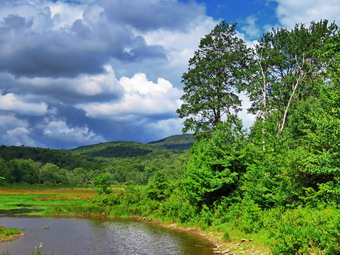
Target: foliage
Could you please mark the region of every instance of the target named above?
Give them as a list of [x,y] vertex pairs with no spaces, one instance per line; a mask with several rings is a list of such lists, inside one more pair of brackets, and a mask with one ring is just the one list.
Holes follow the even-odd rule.
[[93,183],[95,176],[104,172],[112,173],[112,183],[117,184],[146,184],[155,171],[160,168],[172,171],[171,169],[178,168],[184,164],[184,159],[187,152],[172,148],[188,148],[193,140],[192,135],[179,135],[163,139],[163,141],[156,141],[151,144],[146,144],[131,142],[121,142],[105,143],[81,147],[67,151],[65,150],[54,150],[28,147],[4,146],[0,146],[0,176],[6,179],[2,183],[26,183],[35,184],[39,183],[52,184],[69,184],[76,185],[89,184]]
[[339,242],[340,234],[340,215],[335,209],[329,208],[322,209],[308,208],[302,208],[300,207],[296,209],[287,211],[282,215],[280,220],[273,222],[273,226],[270,228],[271,236],[269,243],[273,254],[340,254],[340,248]]
[[253,65],[250,72],[248,85],[245,88],[252,102],[252,107],[249,109],[254,113],[258,113],[258,117],[264,120],[275,111],[276,113],[277,133],[282,133],[287,124],[287,118],[293,107],[300,101],[308,97],[317,94],[322,73],[320,70],[325,66],[324,62],[318,56],[318,50],[323,47],[326,38],[331,38],[337,33],[338,27],[333,23],[329,25],[327,20],[317,22],[313,22],[308,28],[303,24],[296,25],[294,29],[290,30],[284,28],[274,29],[268,32],[260,39],[253,52],[254,56]]
[[9,236],[19,234],[21,233],[19,229],[15,228],[6,228],[2,226],[0,226],[0,236],[4,235],[5,236]]
[[230,196],[239,185],[239,180],[245,169],[244,168],[242,160],[238,154],[242,149],[243,142],[241,138],[241,133],[240,126],[229,123],[222,123],[216,127],[216,129],[208,140],[199,140],[195,143],[186,167],[186,174],[184,182],[184,189],[191,202],[199,206],[206,205],[210,206],[221,197]]
[[194,136],[191,134],[181,134],[183,135],[178,135],[172,136],[156,141],[150,142],[149,144],[156,147],[165,149],[184,150],[189,150],[192,146],[194,142]]
[[242,85],[243,71],[247,63],[247,49],[243,40],[239,39],[236,35],[236,25],[230,25],[223,21],[200,41],[199,49],[189,61],[189,67],[188,72],[183,74],[182,80],[185,85],[183,89],[185,93],[181,98],[184,102],[177,111],[180,118],[185,118],[183,132],[193,130],[196,134],[208,132],[226,117],[229,117],[239,110],[240,100],[235,92],[236,88]]
[[99,194],[110,194],[112,191],[110,187],[110,186],[112,183],[112,175],[108,173],[103,173],[95,177],[94,182],[94,184]]

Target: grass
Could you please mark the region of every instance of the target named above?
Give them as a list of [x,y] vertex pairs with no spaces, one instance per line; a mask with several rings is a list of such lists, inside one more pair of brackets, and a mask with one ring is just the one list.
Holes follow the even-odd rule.
[[[35,185],[11,185],[9,186],[0,186],[0,213],[4,214],[9,213],[18,213],[21,211],[26,215],[38,215],[51,214],[55,208],[60,208],[64,207],[69,208],[69,213],[71,208],[75,209],[75,213],[79,213],[79,208],[91,208],[92,204],[90,200],[92,196],[97,194],[96,190],[91,186],[57,186]],[[113,192],[120,192],[126,187],[122,185],[112,186]]]
[[[25,211],[25,214],[34,215],[38,215],[45,214],[46,210],[53,206],[84,204],[90,204],[90,198],[97,193],[93,188],[85,187],[80,188],[48,186],[35,185],[37,186],[6,186],[0,187],[0,212],[6,213],[17,212],[20,210]],[[32,211],[27,213],[30,209]]]
[[19,234],[21,233],[19,229],[13,228],[7,228],[0,226],[0,239],[3,238],[10,237],[8,236]]

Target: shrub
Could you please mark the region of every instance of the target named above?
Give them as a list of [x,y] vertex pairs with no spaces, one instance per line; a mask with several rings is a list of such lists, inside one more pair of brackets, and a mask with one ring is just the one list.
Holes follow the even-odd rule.
[[269,245],[274,255],[275,254],[340,254],[340,247],[339,243],[340,237],[340,219],[339,212],[335,209],[329,208],[324,209],[300,208],[285,211],[282,216],[281,220],[272,223],[269,229],[271,233],[271,237],[269,241]]

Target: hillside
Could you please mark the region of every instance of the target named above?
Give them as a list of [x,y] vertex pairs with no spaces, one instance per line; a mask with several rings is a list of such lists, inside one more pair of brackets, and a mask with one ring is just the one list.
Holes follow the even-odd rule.
[[[34,169],[35,174],[41,171],[41,167],[48,163],[56,165],[59,169],[54,171],[59,171],[60,182],[77,182],[81,175],[87,175],[86,180],[90,182],[97,175],[103,172],[107,172],[112,174],[112,181],[118,184],[127,183],[146,184],[148,180],[156,171],[161,170],[170,173],[183,169],[184,157],[185,159],[186,151],[191,145],[191,138],[187,135],[183,136],[179,135],[166,138],[147,144],[135,142],[126,142],[122,141],[114,142],[109,142],[91,145],[83,146],[69,150],[61,150],[20,146],[0,146],[0,165],[3,164],[3,169],[0,169],[0,176],[4,176],[10,183],[21,182],[27,182],[25,178],[21,177],[25,173],[20,170],[23,167],[21,163],[30,165],[25,174],[30,175],[30,169]],[[80,174],[79,170],[72,172],[78,168],[82,168],[86,171]],[[32,182],[33,183],[38,180],[36,175]],[[26,160],[33,160],[33,163]],[[62,168],[67,172],[62,172]],[[18,175],[17,177],[10,177]]]
[[30,159],[34,161],[39,162],[43,164],[50,163],[54,164],[61,168],[69,169],[73,169],[77,167],[81,167],[85,169],[94,169],[100,167],[101,162],[91,157],[75,155],[66,150],[62,150],[42,148],[21,146],[6,146],[2,145],[0,148],[0,158],[7,161],[14,159]]
[[149,144],[159,148],[168,149],[182,150],[186,150],[190,149],[194,142],[194,136],[190,134],[184,134],[182,135],[176,135],[172,136],[156,141],[154,141],[147,144]]
[[122,141],[108,142],[98,144],[82,146],[69,150],[76,155],[81,155],[90,157],[113,158],[122,158],[141,157],[146,156],[150,157],[151,155],[169,153],[180,153],[189,149],[192,145],[194,141],[193,135],[175,135],[156,141],[151,142],[146,144],[145,143],[131,142]]

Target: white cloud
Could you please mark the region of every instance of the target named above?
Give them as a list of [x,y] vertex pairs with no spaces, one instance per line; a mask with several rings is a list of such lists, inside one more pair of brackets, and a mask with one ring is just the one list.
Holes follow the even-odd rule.
[[253,114],[247,112],[247,109],[250,108],[251,104],[251,103],[247,95],[246,95],[242,93],[238,95],[241,101],[242,107],[242,111],[238,112],[238,116],[241,118],[243,122],[244,128],[248,128],[254,123],[256,116]]
[[36,141],[30,137],[30,130],[25,127],[15,127],[17,128],[7,130],[5,133],[5,134],[2,138],[0,135],[1,140],[2,140],[7,144],[19,146],[21,145],[34,146],[39,146],[40,144]]
[[157,137],[154,138],[154,140],[159,139],[173,135],[182,133],[182,120],[177,118],[172,118],[174,119],[159,120],[161,121],[154,122],[147,124],[147,127],[151,130],[156,134],[157,134]]
[[246,23],[245,25],[241,27],[241,30],[245,32],[248,36],[255,37],[259,37],[261,35],[261,31],[259,29],[256,24],[257,18],[253,16],[250,16],[246,18],[245,23]]
[[65,122],[61,120],[53,120],[53,121],[46,119],[46,125],[44,130],[43,131],[44,135],[45,135],[51,138],[57,139],[62,141],[64,140],[72,142],[83,143],[96,143],[103,142],[104,140],[103,136],[98,135],[93,132],[87,127],[86,126],[82,127],[69,127],[66,122]]
[[40,103],[36,103],[27,101],[27,98],[23,96],[12,94],[14,93],[9,93],[4,95],[0,95],[0,109],[3,110],[11,111],[17,113],[36,116],[40,116],[46,114],[48,110],[48,108],[47,104],[42,102]]
[[123,90],[116,78],[115,73],[111,66],[104,66],[105,73],[91,75],[87,74],[83,74],[74,78],[55,78],[51,77],[47,78],[43,77],[29,78],[24,77],[16,79],[17,84],[20,88],[20,90],[29,90],[35,94],[39,94],[43,93],[44,95],[49,97],[53,100],[63,101],[64,100],[68,101],[71,99],[73,103],[77,103],[77,100],[83,100],[84,97],[88,100],[98,100],[97,96],[102,96],[114,98],[119,97]]
[[46,5],[50,8],[52,18],[54,21],[54,29],[58,30],[58,29],[66,27],[71,27],[76,20],[80,20],[83,19],[83,14],[86,8],[85,6],[79,5],[70,5],[70,4],[58,1],[54,3],[50,2]]
[[276,11],[279,20],[281,24],[285,27],[289,28],[293,28],[296,23],[301,23],[308,24],[312,21],[319,21],[322,19],[327,19],[330,21],[334,21],[339,22],[340,5],[340,1],[336,0],[276,0],[278,4]]
[[77,107],[86,111],[87,116],[92,118],[109,119],[120,121],[142,121],[144,116],[152,118],[156,116],[165,115],[173,115],[180,104],[180,97],[182,93],[179,89],[173,87],[171,83],[165,79],[159,78],[156,84],[148,80],[145,74],[139,73],[130,78],[126,77],[122,77],[119,81],[125,91],[123,97],[119,101],[99,103],[101,102],[85,104],[78,104]]
[[187,71],[188,62],[198,48],[201,38],[210,33],[213,28],[219,23],[211,17],[204,16],[199,17],[197,22],[191,24],[187,27],[186,31],[172,31],[164,29],[159,29],[145,32],[134,30],[134,34],[142,36],[149,45],[160,45],[166,49],[167,53],[167,58],[168,62],[166,66],[158,67],[165,69],[167,74],[172,74],[169,76],[178,76],[178,80],[183,72]]

